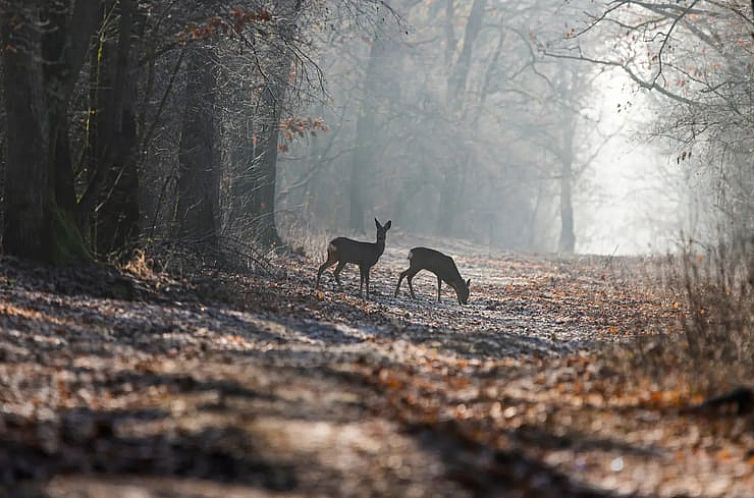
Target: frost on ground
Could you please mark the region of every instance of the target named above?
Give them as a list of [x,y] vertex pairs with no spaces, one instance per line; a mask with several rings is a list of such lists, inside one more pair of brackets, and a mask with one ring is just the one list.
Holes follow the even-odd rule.
[[565,260],[486,253],[468,248],[450,248],[464,277],[472,280],[470,305],[461,308],[447,286],[442,304],[434,302],[436,279],[423,273],[415,279],[418,301],[392,292],[409,247],[391,247],[372,273],[373,300],[358,298],[358,273],[352,268],[344,270],[342,292],[326,277],[321,292],[312,288],[318,262],[291,256],[277,262],[284,271],[273,277],[219,273],[175,281],[162,276],[139,279],[97,269],[91,272],[33,269],[6,260],[0,267],[0,493],[10,497],[155,497],[342,496],[754,496],[754,423],[749,417],[687,415],[678,408],[696,400],[687,390],[663,390],[640,373],[621,370],[601,353],[608,346],[634,354],[643,337],[677,331],[677,305],[659,291],[651,265],[638,259],[592,258]]

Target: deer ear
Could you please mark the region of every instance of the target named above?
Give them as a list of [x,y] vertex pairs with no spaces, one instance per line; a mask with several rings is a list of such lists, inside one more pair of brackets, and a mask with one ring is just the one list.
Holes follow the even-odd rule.
[[470,285],[471,279],[468,279],[466,282],[467,289]]
[[392,223],[390,219],[384,226],[384,228],[386,231],[390,229]]
[[375,224],[377,229],[383,228],[382,227],[382,225],[380,223],[377,219],[378,218],[374,218]]

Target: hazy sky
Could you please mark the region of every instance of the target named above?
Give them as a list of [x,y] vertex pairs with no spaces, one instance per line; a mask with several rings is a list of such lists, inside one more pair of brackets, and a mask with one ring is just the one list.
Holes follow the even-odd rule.
[[[647,98],[618,71],[613,71],[600,77],[601,81],[595,88],[602,88],[600,111],[605,129],[616,129],[623,124],[623,130],[602,151],[593,164],[591,173],[585,175],[589,183],[588,193],[576,196],[577,233],[580,237],[577,248],[578,253],[614,254],[641,254],[667,251],[679,234],[680,218],[678,200],[672,198],[668,184],[668,169],[673,176],[671,158],[660,152],[656,146],[637,140],[635,131],[648,123],[651,112]],[[618,113],[618,103],[622,109]]]

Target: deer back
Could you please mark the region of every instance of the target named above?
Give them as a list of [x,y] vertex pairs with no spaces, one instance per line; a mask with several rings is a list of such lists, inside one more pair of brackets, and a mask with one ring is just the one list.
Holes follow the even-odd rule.
[[381,255],[381,251],[379,251],[377,243],[373,243],[358,241],[344,237],[339,237],[331,241],[330,247],[334,249],[339,261],[352,264],[373,266],[377,261]]
[[432,272],[446,282],[450,283],[463,280],[452,258],[438,251],[423,247],[415,247],[409,253],[410,266],[418,270],[423,269]]

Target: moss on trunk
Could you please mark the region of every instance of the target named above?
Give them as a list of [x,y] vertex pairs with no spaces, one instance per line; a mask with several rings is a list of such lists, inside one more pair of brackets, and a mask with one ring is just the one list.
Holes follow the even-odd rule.
[[91,262],[93,258],[72,216],[62,209],[55,207],[53,210],[53,228],[52,247],[50,253],[51,263],[58,265],[87,262]]

